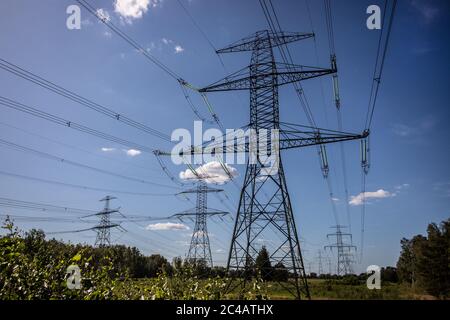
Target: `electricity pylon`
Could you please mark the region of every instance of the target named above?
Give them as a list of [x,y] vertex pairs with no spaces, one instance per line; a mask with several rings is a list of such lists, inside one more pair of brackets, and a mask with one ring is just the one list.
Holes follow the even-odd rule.
[[324,274],[323,273],[322,256],[322,252],[319,248],[318,253],[317,259],[318,261],[318,275]]
[[[238,279],[231,282],[230,290],[238,286],[245,288],[251,275],[257,273],[256,258],[261,248],[261,242],[266,237],[273,242],[270,257],[272,265],[278,265],[287,270],[292,281],[279,283],[297,299],[304,297],[310,298],[301,249],[282,163],[277,151],[365,138],[369,135],[368,131],[357,134],[297,125],[280,121],[278,94],[278,86],[336,73],[336,69],[315,68],[275,62],[273,48],[286,45],[291,42],[311,38],[315,35],[311,33],[292,33],[263,30],[216,52],[225,53],[251,51],[251,65],[206,87],[197,90],[203,95],[209,92],[244,90],[250,90],[250,122],[248,126],[255,134],[256,142],[251,139],[242,143],[225,144],[226,138],[205,143],[201,146],[193,146],[176,154],[183,157],[206,153],[210,154],[213,147],[215,153],[252,153],[252,161],[248,158],[245,176],[238,207],[227,264],[227,271]],[[265,156],[275,155],[276,170],[268,171],[266,160],[261,155],[261,150]],[[254,144],[260,147],[254,160]],[[268,142],[267,137],[276,137]],[[167,155],[172,153],[159,153]]]
[[[338,225],[331,227],[336,229],[336,233],[327,234],[327,238],[334,237],[336,241],[332,244],[328,245],[324,247],[325,249],[329,248],[330,250],[337,249],[337,275],[343,275],[348,274],[353,272],[352,265],[352,251],[356,250],[356,246],[352,245],[351,246],[352,236],[350,233],[345,233],[341,230],[346,227],[341,225]],[[348,243],[344,242],[346,237],[350,242]]]
[[228,214],[228,212],[208,209],[207,204],[207,194],[214,192],[222,192],[222,189],[211,188],[207,186],[205,182],[199,179],[196,188],[186,190],[179,193],[180,194],[196,194],[196,208],[189,210],[174,215],[171,217],[181,219],[186,218],[190,218],[195,217],[195,224],[187,257],[187,261],[196,264],[213,267],[213,264],[207,227],[207,218],[211,216],[217,216],[221,217]]
[[117,224],[111,223],[110,218],[110,214],[119,212],[119,209],[110,209],[110,200],[117,199],[117,197],[107,196],[99,201],[105,201],[105,205],[103,210],[95,214],[93,214],[101,217],[99,225],[92,228],[97,231],[95,246],[102,247],[109,246],[111,245],[110,236],[110,229],[116,227],[120,226]]

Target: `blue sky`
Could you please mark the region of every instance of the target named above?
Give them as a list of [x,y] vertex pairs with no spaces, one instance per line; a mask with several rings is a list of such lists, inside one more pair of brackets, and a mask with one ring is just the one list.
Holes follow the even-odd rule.
[[[363,263],[355,265],[356,271],[364,271],[368,265],[396,265],[402,238],[425,232],[428,223],[441,221],[449,217],[450,193],[448,105],[450,94],[448,82],[449,64],[449,5],[447,1],[399,0],[371,134],[371,169],[367,179],[367,192],[382,190],[384,197],[368,201],[366,208],[366,227]],[[82,8],[80,30],[68,30],[66,8],[76,1],[42,1],[8,0],[0,2],[0,57],[18,65],[81,95],[168,134],[178,127],[192,130],[195,118],[175,80],[147,60]],[[226,73],[214,51],[175,0],[150,1],[146,12],[126,18],[115,10],[113,1],[92,1],[91,5],[108,11],[112,21],[164,63],[194,85],[201,87],[224,77]],[[0,138],[68,159],[122,174],[174,186],[161,171],[153,155],[144,153],[132,156],[121,146],[0,106]],[[372,4],[384,5],[381,1],[349,1],[333,1],[334,26],[344,127],[348,131],[359,132],[364,128],[379,31],[366,29],[366,8]],[[326,184],[321,173],[315,148],[286,151],[283,156],[287,181],[306,260],[315,266],[317,251],[327,244],[326,236],[334,222]],[[119,123],[2,70],[0,74],[0,95],[116,136],[156,148],[170,150],[169,143]],[[181,0],[215,47],[220,48],[267,26],[257,0],[229,1]],[[153,193],[175,194],[176,189],[156,187],[105,175],[12,150],[0,146],[1,171],[101,188]],[[46,184],[0,175],[0,197],[94,210],[102,208],[99,201],[106,193]],[[329,53],[323,1],[309,1],[313,25],[309,22],[305,1],[278,1],[273,2],[284,31],[316,32],[319,66],[328,67]],[[141,226],[129,223],[122,225],[132,233],[113,232],[112,240],[137,247],[147,254],[159,252],[170,258],[176,255],[185,256],[193,223],[185,221],[191,230],[146,230]],[[165,216],[193,207],[191,203],[172,196],[144,196],[118,194],[115,203],[127,215]],[[317,122],[322,127],[336,128],[336,112],[333,105],[331,79],[304,81],[304,88]],[[212,93],[209,98],[226,128],[237,128],[248,123],[248,93]],[[328,147],[333,187],[340,221],[347,225],[339,146]],[[224,264],[229,246],[231,223],[217,220],[209,222],[214,262]],[[291,86],[280,88],[280,112],[282,120],[306,125],[306,119]],[[356,197],[361,191],[358,142],[347,142],[345,146],[347,162],[349,194]],[[317,65],[313,40],[290,44],[294,62],[305,65]],[[35,227],[48,231],[71,230],[86,227],[85,223],[33,223],[18,221],[18,225],[25,230]],[[226,71],[232,72],[249,64],[249,53],[223,55]],[[361,206],[350,206],[354,243],[359,246]],[[57,236],[66,241],[93,243],[96,234],[89,232]],[[58,216],[62,215],[0,207],[0,214],[36,216]],[[234,207],[238,200],[238,190],[231,183],[223,186]],[[203,114],[208,115],[200,97],[193,94],[193,100]],[[226,209],[214,196],[208,201],[213,208]],[[244,166],[238,165],[238,185],[242,182]],[[187,168],[168,164],[171,170],[177,173]],[[101,148],[115,148],[109,152]]]

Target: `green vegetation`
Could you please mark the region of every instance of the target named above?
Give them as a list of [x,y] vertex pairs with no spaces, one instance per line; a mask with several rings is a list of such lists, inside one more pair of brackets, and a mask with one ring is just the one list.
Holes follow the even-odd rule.
[[441,298],[448,298],[450,295],[450,219],[442,222],[440,226],[430,223],[427,229],[428,237],[417,235],[409,240],[405,238],[401,240],[402,251],[397,264],[398,274],[401,281],[408,284],[415,289],[421,289],[431,295]]
[[[271,265],[268,251],[263,247],[255,262],[255,274],[249,274],[247,287],[242,291],[233,291],[225,295],[226,288],[231,281],[225,277],[225,268],[217,267],[211,270],[201,265],[196,265],[177,257],[171,264],[161,255],[144,256],[138,249],[120,245],[102,248],[96,248],[87,245],[64,243],[53,239],[47,240],[43,231],[33,230],[22,234],[8,218],[3,227],[8,233],[0,238],[0,299],[211,299],[288,299],[292,298],[279,282],[288,281],[288,272],[282,264]],[[382,286],[380,290],[368,290],[366,286],[367,274],[342,276],[312,274],[308,281],[312,299],[410,299],[449,298],[449,275],[450,267],[448,257],[450,247],[449,234],[449,219],[439,227],[432,223],[428,228],[428,237],[416,236],[409,240],[405,239],[401,241],[402,251],[396,268],[390,267],[382,268],[381,272]],[[67,284],[68,277],[67,268],[75,263],[80,269],[82,278],[81,289],[68,289]]]

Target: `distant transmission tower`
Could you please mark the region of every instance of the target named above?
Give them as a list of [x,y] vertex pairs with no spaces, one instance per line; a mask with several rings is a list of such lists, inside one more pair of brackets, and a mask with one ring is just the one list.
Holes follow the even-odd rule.
[[183,191],[178,194],[196,194],[196,206],[193,210],[189,210],[173,215],[172,217],[181,219],[195,217],[195,224],[187,257],[187,261],[191,262],[194,264],[203,264],[206,266],[213,267],[213,264],[207,227],[207,218],[211,216],[223,216],[228,214],[228,212],[208,209],[207,204],[207,194],[214,192],[222,192],[223,190],[208,187],[204,181],[200,180],[197,184],[196,188]]
[[102,247],[111,246],[110,233],[110,229],[116,227],[120,225],[111,223],[110,218],[110,214],[119,212],[119,209],[110,209],[110,200],[116,199],[117,197],[107,196],[99,201],[105,201],[105,205],[103,210],[94,215],[101,217],[99,225],[92,228],[97,231],[95,246]]
[[319,248],[318,253],[317,259],[318,261],[318,275],[324,274],[323,273],[322,256],[322,252]]
[[[331,249],[329,250],[337,249],[337,275],[343,275],[348,274],[353,272],[352,265],[353,262],[352,257],[352,253],[356,250],[356,246],[352,245],[351,246],[352,236],[350,233],[343,233],[342,230],[346,226],[338,225],[331,227],[336,229],[336,233],[327,234],[327,238],[335,238],[335,242],[331,244],[324,247],[326,249]],[[347,243],[345,242],[345,238],[350,241]]]

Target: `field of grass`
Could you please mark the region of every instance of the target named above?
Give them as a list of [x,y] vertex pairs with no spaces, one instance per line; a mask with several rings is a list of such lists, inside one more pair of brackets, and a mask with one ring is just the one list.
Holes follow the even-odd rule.
[[[342,280],[309,279],[308,282],[312,300],[364,300],[368,299],[387,300],[412,299],[429,299],[430,297],[419,293],[415,293],[409,286],[397,283],[383,282],[380,290],[369,290],[364,283],[355,283],[349,284]],[[283,286],[276,282],[267,282],[264,290],[267,294],[268,298],[272,300],[285,300],[293,298],[287,290]],[[154,283],[156,279],[132,279],[132,286],[137,290],[146,291],[146,288],[150,288]],[[238,295],[231,293],[225,298],[230,299],[236,299]],[[119,290],[124,290],[123,286],[128,286],[124,282]],[[207,280],[198,280],[202,282]]]

